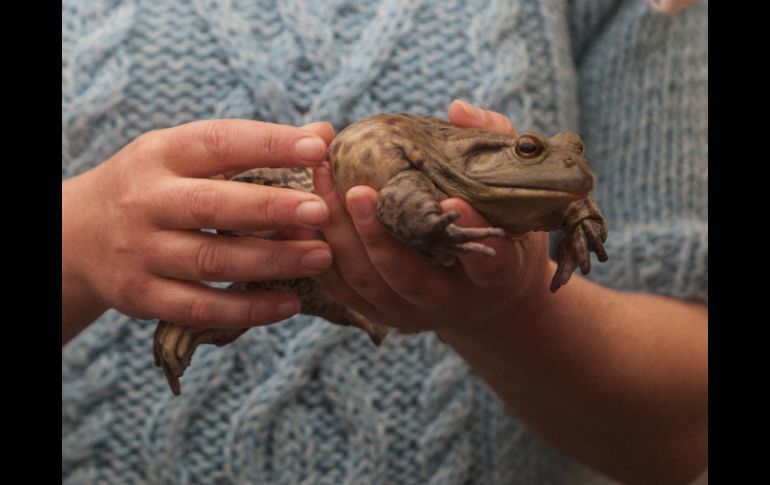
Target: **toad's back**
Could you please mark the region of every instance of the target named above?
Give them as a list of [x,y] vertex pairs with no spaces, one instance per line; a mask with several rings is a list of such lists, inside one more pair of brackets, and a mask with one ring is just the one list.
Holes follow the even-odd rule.
[[476,129],[462,129],[455,127],[448,122],[432,116],[421,116],[408,113],[396,113],[371,116],[347,127],[339,133],[329,147],[329,158],[333,167],[335,181],[340,194],[346,193],[349,188],[359,184],[369,185],[379,190],[398,173],[410,169],[420,170],[426,160],[444,160],[458,156],[468,150],[469,146],[477,144],[491,136],[497,140],[513,140],[509,136]]

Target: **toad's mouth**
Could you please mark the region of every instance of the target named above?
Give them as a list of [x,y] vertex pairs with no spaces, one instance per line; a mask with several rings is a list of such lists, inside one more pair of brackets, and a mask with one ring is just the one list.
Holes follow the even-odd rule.
[[595,184],[595,178],[591,172],[581,164],[575,164],[571,167],[555,169],[544,167],[537,171],[529,170],[519,170],[514,167],[501,168],[493,172],[475,173],[467,173],[467,176],[477,183],[482,184],[494,189],[504,189],[521,190],[523,194],[530,190],[541,192],[553,192],[557,198],[559,193],[568,193],[574,195],[582,194],[587,195],[593,188]]
[[573,191],[561,189],[559,190],[547,188],[533,187],[524,187],[501,184],[490,184],[490,187],[500,190],[505,193],[508,197],[539,199],[566,200],[572,200],[584,198],[589,195],[590,190],[577,190]]

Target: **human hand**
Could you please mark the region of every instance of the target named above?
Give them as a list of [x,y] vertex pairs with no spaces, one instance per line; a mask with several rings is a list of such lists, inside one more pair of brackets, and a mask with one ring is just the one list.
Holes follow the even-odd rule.
[[690,6],[696,2],[696,0],[648,0],[649,3],[655,8],[663,13],[668,14],[673,14],[685,9]]
[[[388,234],[375,214],[377,192],[369,186],[352,187],[345,196],[349,215],[337,194],[327,167],[315,170],[314,185],[318,194],[326,201],[331,213],[330,223],[322,228],[335,254],[332,270],[316,277],[332,298],[356,310],[375,322],[395,327],[404,332],[432,330],[448,332],[473,330],[504,315],[525,315],[536,309],[547,293],[549,277],[553,268],[548,258],[548,239],[546,233],[531,233],[519,238],[489,237],[480,242],[495,249],[496,257],[471,253],[460,257],[460,264],[448,268],[436,266]],[[516,135],[515,129],[509,120],[500,114],[477,109],[456,100],[449,108],[449,120],[458,126],[483,128]],[[487,221],[464,201],[454,198],[441,201],[444,212],[455,210],[461,215],[456,224],[466,227],[491,227]]]
[[279,321],[299,311],[299,299],[292,292],[266,291],[231,292],[208,287],[202,281],[253,281],[312,276],[330,267],[331,249],[321,240],[295,240],[277,241],[248,237],[235,238],[201,232],[202,227],[244,232],[275,229],[299,232],[318,229],[329,217],[328,207],[317,195],[293,190],[211,179],[257,167],[294,167],[318,165],[325,157],[327,145],[333,136],[331,125],[319,123],[300,128],[246,120],[208,120],[143,134],[98,167],[62,183],[63,337],[66,316],[76,314],[78,304],[99,308],[94,317],[111,306],[126,314],[144,319],[155,318],[193,326],[243,327]]

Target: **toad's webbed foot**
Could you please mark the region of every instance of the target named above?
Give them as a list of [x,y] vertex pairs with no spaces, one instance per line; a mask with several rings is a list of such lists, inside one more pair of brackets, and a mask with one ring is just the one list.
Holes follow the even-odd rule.
[[496,253],[493,248],[476,241],[491,236],[505,236],[505,231],[501,228],[468,228],[458,226],[452,222],[459,218],[460,214],[456,210],[438,215],[424,219],[431,229],[425,240],[425,245],[416,245],[417,250],[436,263],[445,266],[451,266],[455,261],[457,256],[469,253],[479,253],[494,257]]
[[439,198],[437,190],[433,183],[420,173],[414,170],[407,170],[392,178],[380,191],[377,206],[377,214],[380,220],[394,237],[414,248],[437,264],[450,265],[454,263],[457,255],[474,252],[494,256],[495,252],[492,248],[477,241],[490,236],[503,236],[506,232],[500,228],[464,228],[453,223],[461,216],[455,211],[444,213],[439,204]]
[[190,364],[192,355],[198,346],[204,344],[212,344],[220,346],[230,343],[246,332],[248,328],[225,329],[221,328],[199,328],[180,325],[165,321],[160,321],[155,331],[153,349],[155,365],[162,368],[173,394],[177,395],[181,394],[180,378]]
[[562,224],[563,235],[558,245],[557,252],[557,260],[558,266],[550,287],[550,292],[556,292],[560,287],[568,282],[575,269],[579,267],[583,274],[589,274],[591,267],[590,252],[594,252],[600,262],[607,261],[608,257],[603,244],[606,240],[608,232],[606,222],[598,208],[590,199],[590,197],[573,203],[567,213]]

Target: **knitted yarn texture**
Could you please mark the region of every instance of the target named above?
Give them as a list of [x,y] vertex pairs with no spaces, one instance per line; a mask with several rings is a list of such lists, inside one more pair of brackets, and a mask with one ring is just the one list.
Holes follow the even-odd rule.
[[[297,125],[320,120],[333,122],[336,129],[374,113],[406,111],[445,117],[448,103],[456,97],[507,114],[521,130],[580,132],[597,179],[595,198],[609,222],[608,262],[593,268],[591,278],[611,287],[707,301],[707,4],[703,2],[673,16],[661,15],[642,1],[470,0],[332,0],[321,2],[279,0],[64,0],[62,7],[62,178],[71,177],[100,163],[143,132],[205,118],[245,118]],[[529,431],[455,353],[432,334],[392,335],[376,349],[362,332],[305,316],[252,330],[227,347],[200,347],[184,379],[184,395],[173,398],[151,356],[153,325],[110,311],[62,349],[62,483],[477,484],[536,484],[595,483],[600,477],[550,448]]]

